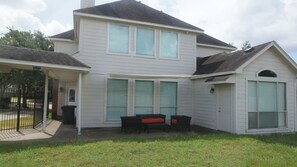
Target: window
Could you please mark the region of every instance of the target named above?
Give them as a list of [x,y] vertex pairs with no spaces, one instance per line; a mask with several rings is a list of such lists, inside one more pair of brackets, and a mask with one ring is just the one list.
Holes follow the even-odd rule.
[[155,48],[154,50],[155,42],[155,37],[154,30],[147,29],[143,28],[137,28],[136,35],[136,53],[137,55],[148,56],[154,56]]
[[109,34],[108,47],[108,51],[112,53],[117,53],[128,54],[129,52],[129,26],[114,24],[109,24]]
[[107,112],[106,117],[107,121],[119,121],[121,116],[126,116],[127,112],[127,108],[128,86],[128,82],[127,80],[113,79],[108,79],[107,84]]
[[136,81],[135,84],[135,101],[134,110],[135,114],[153,114],[153,105],[154,87],[154,82],[152,81]]
[[177,83],[175,82],[161,82],[160,85],[160,113],[166,115],[166,119],[170,119],[171,115],[176,115],[177,111]]
[[160,48],[160,57],[165,58],[172,58],[177,59],[178,57],[178,33],[173,32],[161,31]]
[[248,84],[248,128],[251,129],[273,128],[286,127],[286,83],[281,83],[275,82],[249,81]]
[[271,77],[276,78],[277,77],[276,73],[270,70],[265,70],[261,71],[258,75],[260,77]]

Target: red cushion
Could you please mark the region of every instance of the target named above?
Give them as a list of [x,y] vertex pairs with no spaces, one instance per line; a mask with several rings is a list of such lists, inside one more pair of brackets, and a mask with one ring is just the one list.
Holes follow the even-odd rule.
[[176,124],[177,123],[177,119],[172,119],[171,122],[172,124]]
[[164,119],[162,118],[143,118],[142,121],[142,123],[163,123],[164,121]]

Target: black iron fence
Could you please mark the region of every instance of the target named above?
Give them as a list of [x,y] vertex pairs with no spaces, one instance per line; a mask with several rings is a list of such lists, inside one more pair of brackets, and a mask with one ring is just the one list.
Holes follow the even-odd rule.
[[0,96],[0,131],[9,130],[15,130],[19,131],[20,129],[33,128],[35,127],[42,122],[43,112],[43,92],[39,91],[33,91],[33,92],[29,94],[28,93],[26,98],[23,98],[21,90],[10,88],[5,90],[5,92],[2,92]]

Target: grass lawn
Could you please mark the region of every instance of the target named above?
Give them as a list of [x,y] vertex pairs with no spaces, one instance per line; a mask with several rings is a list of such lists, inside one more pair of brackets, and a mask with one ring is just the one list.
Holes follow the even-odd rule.
[[[10,129],[16,129],[17,123],[17,119],[11,119],[9,120],[4,120],[0,121],[0,128],[1,130]],[[33,126],[33,116],[28,116],[24,117],[21,117],[20,120],[20,127],[27,128],[32,128]]]
[[136,134],[127,135],[125,138],[96,141],[76,141],[74,142],[40,141],[5,143],[0,143],[0,157],[1,167],[8,166],[122,166],[168,166],[172,167],[177,166],[270,166],[297,166],[297,134],[276,135],[262,136],[240,136],[222,133],[215,133],[213,134],[186,134],[174,135],[169,137],[147,138],[142,137]]

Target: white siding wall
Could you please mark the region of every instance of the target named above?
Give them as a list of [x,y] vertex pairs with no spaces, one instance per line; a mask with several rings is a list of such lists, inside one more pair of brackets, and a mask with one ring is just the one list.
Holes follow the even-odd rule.
[[216,107],[217,103],[216,98],[216,93],[212,94],[210,93],[210,89],[215,87],[213,85],[205,84],[205,79],[199,79],[194,81],[194,108],[193,119],[193,123],[197,125],[213,129],[216,129]]
[[[237,126],[236,129],[236,133],[241,134],[250,133],[252,132],[247,131],[248,127],[248,122],[247,124],[248,118],[247,105],[247,80],[252,79],[257,79],[256,77],[257,73],[263,69],[270,69],[274,71],[279,75],[276,81],[285,82],[287,83],[287,103],[288,119],[288,123],[289,131],[294,131],[295,125],[295,119],[294,121],[296,111],[295,106],[295,84],[296,76],[293,72],[292,69],[288,68],[288,64],[287,64],[271,49],[270,49],[267,51],[244,69],[244,74],[240,75],[237,75],[236,82],[237,82],[236,87],[237,92],[236,97],[237,101],[236,106],[236,122]],[[272,132],[265,130],[260,130],[259,133],[268,132]],[[253,132],[256,133],[258,132]]]
[[[189,33],[179,32],[179,52],[180,60],[172,60],[156,58],[144,58],[134,56],[135,48],[134,49],[135,29],[135,25],[130,25],[130,30],[131,40],[130,44],[131,54],[127,56],[107,54],[107,22],[93,19],[82,18],[80,24],[80,37],[79,48],[80,54],[75,58],[92,67],[90,73],[83,76],[82,101],[82,127],[94,127],[119,126],[119,124],[105,123],[106,88],[106,83],[110,73],[153,74],[194,74],[195,66],[196,44],[195,46],[196,36],[194,33]],[[193,98],[193,87],[191,79],[177,79],[175,80],[168,80],[178,82],[178,113],[192,116],[193,106],[192,102]],[[129,104],[128,111],[129,115],[133,115],[133,89],[134,79],[129,79]],[[156,101],[158,101],[158,92],[160,80],[154,80],[155,82]],[[160,30],[156,28],[156,43],[158,47]],[[155,106],[155,112],[159,113],[158,102]],[[159,47],[155,48],[158,50]]]
[[54,51],[56,52],[60,52],[65,53],[71,55],[72,55],[77,52],[78,52],[78,44],[74,42],[55,41],[54,44]]
[[215,48],[203,46],[197,46],[196,49],[196,56],[199,57],[205,57],[220,53],[224,52],[228,53],[232,52],[230,50]]

